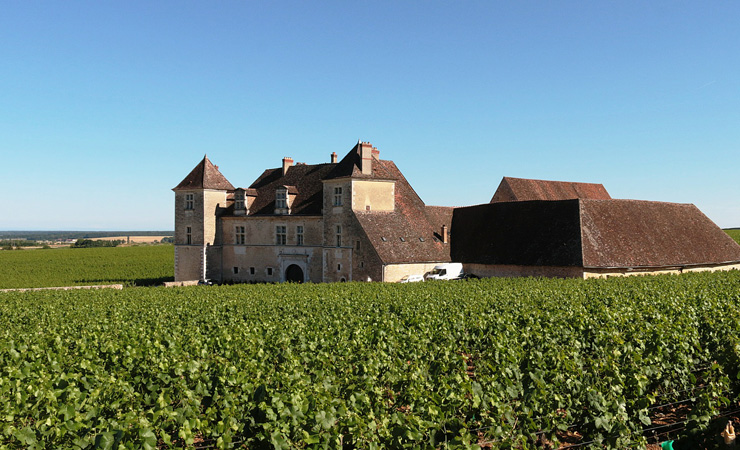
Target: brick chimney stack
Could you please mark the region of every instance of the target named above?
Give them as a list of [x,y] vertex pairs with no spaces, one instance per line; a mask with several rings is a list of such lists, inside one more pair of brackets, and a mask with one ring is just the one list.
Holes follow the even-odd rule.
[[368,142],[360,142],[360,154],[361,160],[360,165],[361,173],[364,175],[372,175],[372,152],[373,146]]
[[441,231],[442,243],[447,244],[449,240],[448,229],[449,228],[445,225],[442,225]]
[[290,157],[284,157],[282,160],[282,174],[285,175],[290,167],[293,165],[294,160]]
[[333,164],[337,163],[337,154],[336,152],[332,152],[331,157],[331,163]]

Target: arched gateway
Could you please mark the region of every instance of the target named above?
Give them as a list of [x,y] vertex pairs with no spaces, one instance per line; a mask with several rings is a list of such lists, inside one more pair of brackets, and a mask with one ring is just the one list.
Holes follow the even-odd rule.
[[291,264],[291,265],[287,267],[285,274],[285,281],[289,282],[304,283],[304,275],[303,271],[300,266],[295,264]]

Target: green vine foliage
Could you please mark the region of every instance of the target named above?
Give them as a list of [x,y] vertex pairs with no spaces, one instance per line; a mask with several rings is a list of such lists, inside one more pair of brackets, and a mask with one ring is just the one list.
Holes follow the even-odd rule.
[[723,406],[736,398],[740,360],[740,276],[738,272],[600,280],[496,279],[413,284],[349,283],[326,285],[256,285],[80,291],[0,292],[0,442],[10,449],[78,448],[83,449],[243,448],[318,449],[542,448],[542,441],[556,447],[560,430],[574,429],[601,448],[634,448],[645,444],[641,431],[650,425],[649,406],[691,393],[695,397],[689,427],[700,428]]

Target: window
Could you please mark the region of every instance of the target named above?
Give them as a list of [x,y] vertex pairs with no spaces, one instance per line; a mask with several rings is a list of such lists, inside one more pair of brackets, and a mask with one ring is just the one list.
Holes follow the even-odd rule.
[[244,201],[242,200],[236,200],[235,203],[235,209],[240,210],[244,209]]
[[335,187],[334,190],[334,201],[333,205],[336,206],[341,206],[342,204],[342,187]]
[[286,226],[282,225],[284,226],[276,226],[276,245],[286,245]]
[[185,209],[188,210],[193,210],[194,208],[194,194],[190,193],[185,195]]
[[357,240],[356,243],[356,250],[359,251],[361,246],[360,240]]
[[250,270],[249,268],[250,275],[254,275],[255,273],[255,269],[254,267],[250,267]]
[[186,244],[190,245],[191,243],[192,245],[192,228],[190,227],[186,227]]
[[233,267],[233,272],[234,274],[238,274],[239,272],[239,267],[235,267],[237,266]]
[[268,276],[272,276],[273,274],[273,269],[272,267],[268,267],[266,270]]
[[276,192],[276,209],[286,209],[287,207],[287,189],[282,188],[278,188]]
[[342,229],[341,225],[337,225],[336,228],[336,245],[337,247],[341,247],[342,243]]
[[243,226],[236,226],[235,229],[235,244],[240,245],[244,245],[245,243],[245,227]]
[[341,271],[341,264],[337,264],[337,270],[338,272]]
[[296,245],[300,246],[304,245],[304,230],[303,226],[296,226]]

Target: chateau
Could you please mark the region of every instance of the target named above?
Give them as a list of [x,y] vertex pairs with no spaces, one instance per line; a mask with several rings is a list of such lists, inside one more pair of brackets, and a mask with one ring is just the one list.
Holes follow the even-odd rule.
[[426,206],[393,162],[380,159],[380,152],[368,142],[359,142],[339,162],[336,153],[331,153],[330,162],[322,164],[294,164],[293,158],[283,157],[281,167],[266,170],[247,188],[235,188],[206,156],[174,190],[175,194],[175,281],[210,279],[219,282],[276,282],[397,281],[406,275],[428,272],[437,264],[450,261],[449,231],[453,208]]
[[697,271],[740,269],[740,246],[692,204],[613,199],[601,184],[548,181],[504,177],[489,204],[457,208],[426,206],[392,161],[380,159],[380,152],[368,142],[359,142],[339,161],[333,152],[328,163],[307,165],[283,157],[281,167],[266,170],[247,188],[235,188],[206,156],[175,189],[175,281],[207,280],[218,282],[277,282],[400,281],[404,276],[425,274],[438,264],[453,261],[462,263],[465,272],[481,276],[600,277]]

